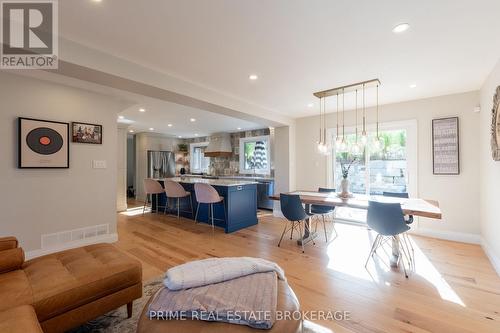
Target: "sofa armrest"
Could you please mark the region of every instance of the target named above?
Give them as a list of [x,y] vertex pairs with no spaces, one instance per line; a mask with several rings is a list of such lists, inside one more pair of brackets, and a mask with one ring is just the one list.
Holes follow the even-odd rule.
[[10,237],[0,237],[0,251],[6,250],[13,249],[18,247],[18,242],[17,238],[9,236]]
[[24,256],[24,252],[22,248],[7,249],[9,250],[0,251],[0,273],[4,273],[16,270],[21,269],[24,262],[25,257]]

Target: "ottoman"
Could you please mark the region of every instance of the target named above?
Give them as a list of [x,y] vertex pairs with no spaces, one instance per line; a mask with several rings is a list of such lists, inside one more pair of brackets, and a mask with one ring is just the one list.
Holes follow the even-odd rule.
[[[225,332],[238,333],[247,333],[266,332],[273,333],[284,332],[289,333],[302,332],[301,320],[277,320],[271,330],[261,330],[242,325],[217,322],[210,322],[198,320],[150,320],[148,316],[148,310],[151,298],[144,308],[138,322],[137,333],[163,333],[167,332],[184,333],[221,333]],[[288,284],[282,280],[278,280],[277,311],[288,311],[292,312],[300,310],[300,306],[295,294]]]

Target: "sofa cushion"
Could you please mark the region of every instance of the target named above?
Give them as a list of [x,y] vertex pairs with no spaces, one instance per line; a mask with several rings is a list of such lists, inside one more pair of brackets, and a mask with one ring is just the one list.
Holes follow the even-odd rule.
[[20,247],[11,249],[0,251],[0,273],[3,273],[15,270],[21,269],[24,262],[24,251]]
[[0,274],[0,311],[4,310],[21,305],[29,305],[33,303],[33,298],[31,288],[29,282],[23,270],[16,270],[6,273]]
[[0,251],[16,248],[18,247],[18,242],[17,238],[10,236],[8,237],[0,237]]
[[0,332],[19,333],[43,333],[39,323],[35,312],[32,306],[28,305],[24,305],[16,307],[0,312]]
[[39,320],[43,321],[113,293],[141,282],[142,278],[142,271],[140,262],[127,256],[110,244],[96,244],[40,257],[26,262],[23,267],[32,289],[34,300],[33,304]]

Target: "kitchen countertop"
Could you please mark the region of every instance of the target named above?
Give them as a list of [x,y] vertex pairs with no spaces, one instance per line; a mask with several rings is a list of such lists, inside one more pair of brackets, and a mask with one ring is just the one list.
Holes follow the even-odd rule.
[[[169,179],[177,182],[188,183],[204,183],[209,184],[213,186],[239,186],[253,184],[258,184],[258,182],[249,180],[242,180],[220,179],[206,179],[198,177],[183,177],[185,178],[178,177],[174,177]],[[164,179],[159,179],[162,180]]]
[[[222,175],[220,176],[214,176],[219,179],[244,180],[253,180],[270,181],[274,181],[274,177],[264,176],[260,176],[240,175]],[[186,174],[186,177],[199,178],[205,177],[202,175],[196,175]]]

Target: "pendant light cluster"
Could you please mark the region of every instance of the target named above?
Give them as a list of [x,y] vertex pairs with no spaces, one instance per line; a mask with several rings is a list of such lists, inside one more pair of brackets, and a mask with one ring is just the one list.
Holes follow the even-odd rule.
[[[372,149],[379,150],[383,147],[383,142],[380,138],[379,133],[379,91],[380,81],[377,79],[362,82],[315,93],[313,94],[320,99],[320,129],[318,145],[318,152],[325,155],[331,154],[332,149],[326,134],[326,97],[336,96],[336,130],[335,147],[338,152],[348,152],[357,155],[361,154],[364,150],[364,148],[369,142],[367,130],[366,99],[366,89],[376,87],[376,134],[372,143]],[[345,105],[346,93],[354,92],[355,102],[355,141],[347,143],[345,129]],[[361,112],[361,128],[358,127],[358,120]],[[342,105],[342,113],[339,109],[340,101]],[[361,97],[361,108],[359,108],[359,100]]]

